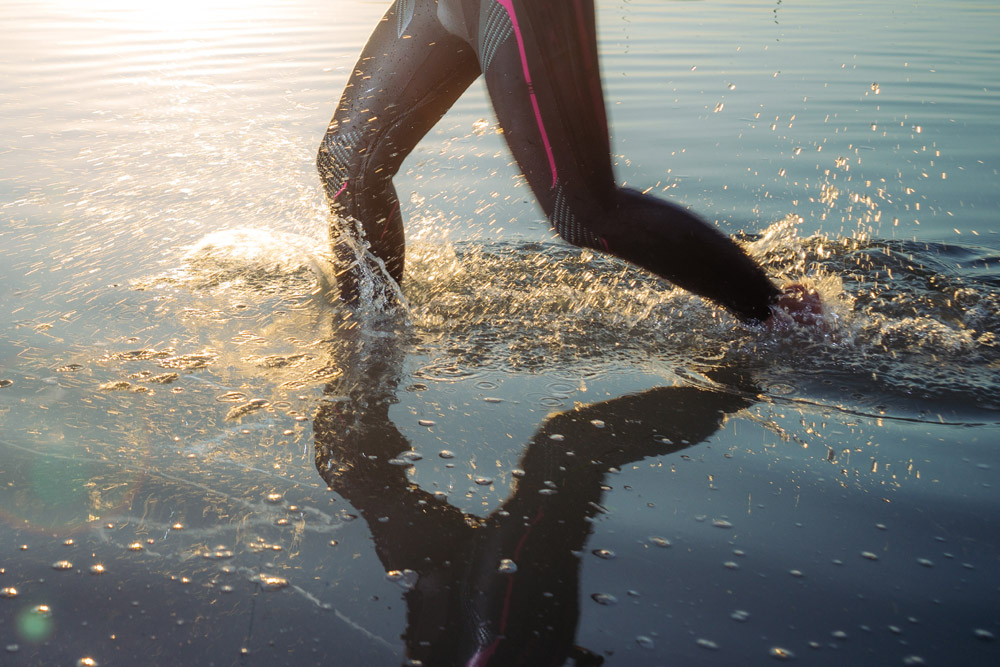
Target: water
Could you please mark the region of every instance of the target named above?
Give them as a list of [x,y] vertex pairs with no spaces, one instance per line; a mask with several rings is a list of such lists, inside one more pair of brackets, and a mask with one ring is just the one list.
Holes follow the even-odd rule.
[[[779,658],[814,664],[996,664],[997,561],[1000,251],[997,221],[999,12],[993,3],[600,2],[601,45],[618,178],[689,205],[745,241],[775,276],[812,280],[834,307],[822,331],[747,331],[722,312],[613,261],[568,247],[553,239],[505,151],[481,87],[471,89],[406,162],[396,184],[407,203],[409,251],[404,309],[390,316],[348,313],[326,299],[336,282],[325,256],[326,213],[312,157],[360,47],[386,2],[127,3],[104,0],[82,8],[71,2],[4,2],[5,44],[0,53],[0,314],[0,633],[5,664],[176,664],[401,664],[409,640],[460,646],[470,607],[486,619],[505,586],[513,580],[517,607],[543,614],[550,643],[617,665],[770,663]],[[507,635],[531,631],[531,613],[520,613]]]

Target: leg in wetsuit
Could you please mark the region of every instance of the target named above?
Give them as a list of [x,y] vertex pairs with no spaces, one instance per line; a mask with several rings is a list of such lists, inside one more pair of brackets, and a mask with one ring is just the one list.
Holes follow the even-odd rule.
[[[405,250],[403,223],[392,179],[406,156],[478,76],[483,75],[506,141],[552,226],[569,243],[614,255],[653,272],[683,288],[722,305],[747,322],[766,321],[779,292],[756,263],[731,239],[677,205],[615,185],[599,69],[593,0],[396,0],[374,31],[357,64],[319,150],[318,166],[334,216],[350,228],[333,230],[335,251],[346,266],[357,261],[339,234],[362,236],[372,254],[384,261],[388,274],[398,282],[402,279]],[[347,275],[346,284],[358,277]]]

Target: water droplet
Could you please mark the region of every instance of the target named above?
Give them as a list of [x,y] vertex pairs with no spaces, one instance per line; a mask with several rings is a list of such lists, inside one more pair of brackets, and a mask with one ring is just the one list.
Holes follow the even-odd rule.
[[801,571],[796,569],[789,570],[789,574],[794,577],[800,578],[804,576],[802,572]]
[[52,614],[51,609],[48,605],[42,604],[36,606],[31,610],[33,614],[45,618],[51,617]]
[[794,658],[794,654],[790,650],[780,647],[775,646],[770,649],[769,654],[773,657],[780,660],[789,660]]
[[225,585],[220,586],[220,591],[223,593],[230,593],[234,590],[232,586],[227,584]]
[[668,548],[671,546],[671,542],[667,539],[659,536],[650,536],[649,541],[654,545],[663,548]]
[[493,484],[494,479],[487,477],[477,477],[473,480],[475,484],[481,486],[488,486]]
[[560,442],[565,440],[565,436],[561,434],[550,434],[549,437],[550,440]]
[[729,90],[735,90],[736,86],[734,83],[729,83],[728,86],[727,86]]
[[733,524],[727,520],[721,519],[713,519],[712,525],[719,528],[727,529],[731,529],[733,526]]
[[418,573],[410,569],[402,570],[391,570],[386,573],[386,578],[395,583],[405,590],[412,590],[416,585],[419,577]]
[[432,420],[426,419],[422,419],[417,421],[420,426],[428,427],[432,427],[436,425],[436,422]]
[[653,649],[655,646],[654,641],[649,637],[644,635],[636,636],[636,643],[641,647],[645,649]]
[[862,557],[869,560],[876,561],[878,560],[878,556],[874,553],[869,551],[864,551],[860,553]]
[[590,422],[595,428],[605,428],[606,424],[603,420],[595,419]]
[[596,549],[591,552],[599,558],[603,559],[608,560],[614,559],[616,555],[612,550],[604,549]]
[[846,640],[848,636],[846,632],[841,630],[838,630],[831,633],[832,637],[839,640]]
[[96,660],[90,657],[85,657],[78,659],[76,663],[77,667],[96,667],[100,664]]
[[7,652],[10,653],[14,653],[18,652],[20,648],[18,644],[14,643],[15,644],[9,644],[5,647]]
[[511,471],[511,475],[516,478],[523,478],[525,475],[525,471],[521,469],[512,469]]
[[5,587],[0,590],[0,597],[7,598],[14,598],[18,596],[18,590],[14,587]]
[[331,540],[330,539],[329,546],[333,547],[338,545],[338,541],[336,540]]
[[5,388],[11,386],[14,382],[13,380],[7,379],[0,379],[0,388]]
[[89,569],[90,572],[95,575],[99,575],[105,573],[106,569],[102,564],[92,564]]
[[707,649],[712,650],[716,650],[719,648],[717,643],[711,640],[704,638],[699,638],[696,642],[698,646]]
[[973,631],[976,638],[983,641],[991,641],[995,640],[995,634],[991,631],[986,629],[978,628]]
[[729,617],[738,622],[745,622],[749,619],[750,615],[748,611],[742,610],[735,610]]
[[922,665],[926,664],[925,660],[921,657],[916,655],[911,655],[903,658],[903,665]]
[[174,530],[178,531],[183,530],[184,526],[180,523],[175,523],[170,527]]
[[933,561],[925,558],[918,558],[917,561],[918,564],[924,567],[928,567],[929,568],[934,566]]
[[739,564],[733,561],[728,561],[723,564],[727,569],[730,569],[735,570],[739,569]]
[[67,539],[62,543],[66,546],[73,546],[75,542],[72,538],[68,538],[70,539]]
[[261,573],[259,576],[259,581],[263,589],[267,591],[274,591],[282,589],[288,586],[289,584],[288,580],[279,576]]
[[279,526],[284,526],[289,524],[290,523],[288,519],[284,517],[282,517],[275,520],[275,524]]
[[56,570],[70,570],[74,567],[71,562],[66,560],[61,560],[53,563],[52,568]]
[[127,548],[130,551],[136,552],[140,552],[144,549],[143,545],[139,542],[134,542],[129,544]]
[[452,451],[448,450],[443,450],[439,452],[438,456],[443,459],[451,459],[455,457],[455,455]]
[[599,604],[605,606],[611,606],[617,604],[618,600],[614,595],[606,593],[596,593],[591,595],[592,599]]
[[512,574],[516,572],[517,568],[516,564],[513,560],[509,559],[501,559],[498,570],[501,574]]
[[276,504],[280,503],[283,497],[281,493],[272,492],[267,495],[265,499],[268,503],[272,504]]

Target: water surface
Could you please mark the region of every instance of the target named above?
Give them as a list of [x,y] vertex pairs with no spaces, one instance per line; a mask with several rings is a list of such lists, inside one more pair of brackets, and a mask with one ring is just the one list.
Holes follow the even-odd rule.
[[[618,179],[682,202],[742,239],[776,277],[812,280],[833,306],[822,331],[748,331],[722,312],[618,262],[565,246],[552,235],[510,161],[481,86],[474,86],[407,160],[396,184],[406,203],[409,249],[404,309],[391,316],[348,312],[327,299],[326,211],[313,157],[346,78],[385,2],[177,2],[164,6],[107,1],[0,3],[7,34],[0,58],[0,622],[5,664],[177,664],[399,664],[432,646],[457,646],[470,635],[469,599],[484,618],[504,595],[472,596],[516,581],[516,610],[543,610],[545,649],[616,665],[768,664],[787,655],[807,664],[996,664],[996,604],[1000,290],[997,181],[998,11],[992,2],[600,2],[601,47]],[[525,638],[536,630],[525,611],[505,631]]]

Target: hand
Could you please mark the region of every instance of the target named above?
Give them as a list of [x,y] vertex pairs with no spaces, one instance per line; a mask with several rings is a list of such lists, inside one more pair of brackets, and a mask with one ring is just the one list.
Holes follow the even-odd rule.
[[793,325],[806,326],[816,326],[822,324],[825,310],[819,291],[802,283],[794,282],[784,286],[771,308],[772,313],[766,324],[770,328],[784,329]]

